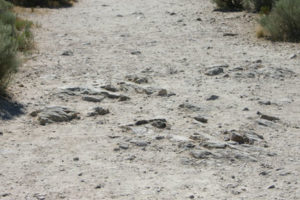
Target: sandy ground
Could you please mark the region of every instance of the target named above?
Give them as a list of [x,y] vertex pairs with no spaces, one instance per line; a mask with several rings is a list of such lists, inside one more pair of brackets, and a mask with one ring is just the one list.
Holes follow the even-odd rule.
[[[131,199],[167,199],[235,199],[276,200],[300,199],[299,181],[300,177],[300,44],[275,43],[255,37],[255,15],[243,12],[225,13],[213,11],[214,5],[207,0],[81,0],[73,8],[35,12],[26,16],[42,26],[34,31],[38,52],[34,53],[19,71],[11,87],[12,101],[1,101],[0,142],[0,199]],[[48,106],[63,106],[80,113],[80,119],[64,122],[40,125],[37,117],[32,117],[30,113]],[[107,97],[100,102],[85,101],[86,96],[100,99],[103,95],[79,92],[83,90],[114,93],[130,97],[124,101]],[[110,110],[108,114],[90,117],[87,113],[96,105]],[[138,120],[164,119],[155,124]],[[116,91],[105,91],[104,85],[111,85]],[[241,140],[233,138],[234,133],[244,136]]]

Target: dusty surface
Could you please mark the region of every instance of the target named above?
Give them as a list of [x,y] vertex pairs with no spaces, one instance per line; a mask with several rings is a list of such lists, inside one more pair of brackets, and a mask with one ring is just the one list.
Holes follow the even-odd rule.
[[[214,6],[207,0],[82,0],[72,8],[33,13],[27,16],[42,25],[36,31],[36,42],[39,50],[20,70],[16,77],[16,81],[10,89],[17,104],[1,101],[0,150],[0,199],[198,199],[299,199],[300,162],[299,158],[300,120],[300,48],[300,44],[275,43],[255,38],[255,16],[243,12],[227,13],[213,12]],[[101,87],[110,84],[113,88],[108,91]],[[51,119],[41,122],[48,115]],[[79,118],[72,114],[79,113]],[[295,58],[290,58],[295,53]]]

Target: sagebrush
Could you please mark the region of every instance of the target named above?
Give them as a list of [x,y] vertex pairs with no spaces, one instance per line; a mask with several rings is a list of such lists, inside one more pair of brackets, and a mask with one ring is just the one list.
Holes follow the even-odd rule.
[[23,52],[28,50],[32,49],[34,45],[33,40],[33,35],[31,31],[31,29],[33,25],[34,24],[30,21],[17,17],[16,20],[15,26],[17,34],[17,36],[18,50]]
[[269,37],[273,40],[288,41],[300,41],[300,0],[279,0],[275,5],[270,14],[266,15],[261,18],[260,23],[265,30],[269,33]]
[[213,1],[218,7],[218,8],[226,10],[240,10],[242,9],[257,12],[261,11],[264,12],[269,12],[274,4],[276,0],[213,0]]
[[25,20],[15,16],[16,15],[12,12],[13,8],[12,4],[4,0],[0,0],[0,93],[2,93],[6,87],[13,73],[16,71],[19,64],[20,63],[17,57],[18,51],[23,52],[29,50],[33,47],[33,35],[31,31],[31,26],[32,28],[33,23],[27,20]]
[[258,12],[267,13],[271,10],[276,0],[243,0],[243,8],[247,10]]
[[52,8],[65,7],[69,7],[73,5],[74,0],[7,0],[9,1],[16,5],[26,7],[48,7]]
[[15,23],[16,19],[14,15],[10,10],[12,7],[12,5],[3,0],[0,0],[0,92],[2,92],[5,88],[7,85],[11,75],[17,68],[18,66],[18,61],[16,56],[17,52],[17,34],[15,30]]
[[227,10],[242,9],[243,8],[242,3],[243,0],[213,0],[213,2],[217,4],[218,8],[222,9]]

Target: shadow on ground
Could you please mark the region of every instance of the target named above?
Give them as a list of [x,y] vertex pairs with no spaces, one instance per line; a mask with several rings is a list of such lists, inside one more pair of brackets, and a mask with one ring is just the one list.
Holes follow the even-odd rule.
[[0,120],[10,120],[25,113],[24,110],[24,106],[21,104],[12,100],[13,99],[8,98],[0,97]]

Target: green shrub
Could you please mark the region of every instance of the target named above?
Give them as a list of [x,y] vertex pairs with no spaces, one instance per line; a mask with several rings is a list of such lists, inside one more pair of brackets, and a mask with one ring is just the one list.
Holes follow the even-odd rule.
[[273,5],[276,0],[213,0],[213,2],[217,4],[218,8],[226,10],[243,9],[252,11],[257,12],[261,11],[265,13],[269,12],[271,9]]
[[243,5],[244,9],[250,10],[252,11],[266,13],[270,12],[270,11],[276,0],[243,0]]
[[72,6],[73,0],[7,0],[9,1],[16,5],[22,6],[25,7],[38,7],[36,6],[43,7],[48,7],[52,8],[63,7],[68,7]]
[[212,0],[213,2],[217,4],[217,6],[219,9],[228,10],[232,10],[241,9],[243,8],[242,3],[243,0]]
[[260,23],[264,29],[266,29],[269,34],[271,39],[273,40],[288,41],[300,41],[300,0],[279,0],[275,5],[269,15],[266,15],[261,18]]
[[33,35],[31,31],[31,27],[33,26],[33,23],[30,21],[22,19],[17,17],[16,20],[15,27],[17,32],[17,36],[18,50],[23,52],[29,50],[33,48]]
[[2,93],[6,87],[10,79],[12,74],[16,71],[19,64],[17,57],[18,50],[21,51],[25,51],[31,49],[33,45],[33,36],[30,29],[32,25],[32,22],[18,18],[12,13],[12,4],[7,2],[4,0],[0,0],[0,93]]
[[3,0],[0,0],[0,91],[3,91],[7,85],[12,73],[16,70],[18,65],[18,61],[16,57],[17,49],[17,42],[16,38],[17,36],[15,30],[15,23],[16,19],[14,15],[10,12],[11,6],[12,5],[8,3]]

